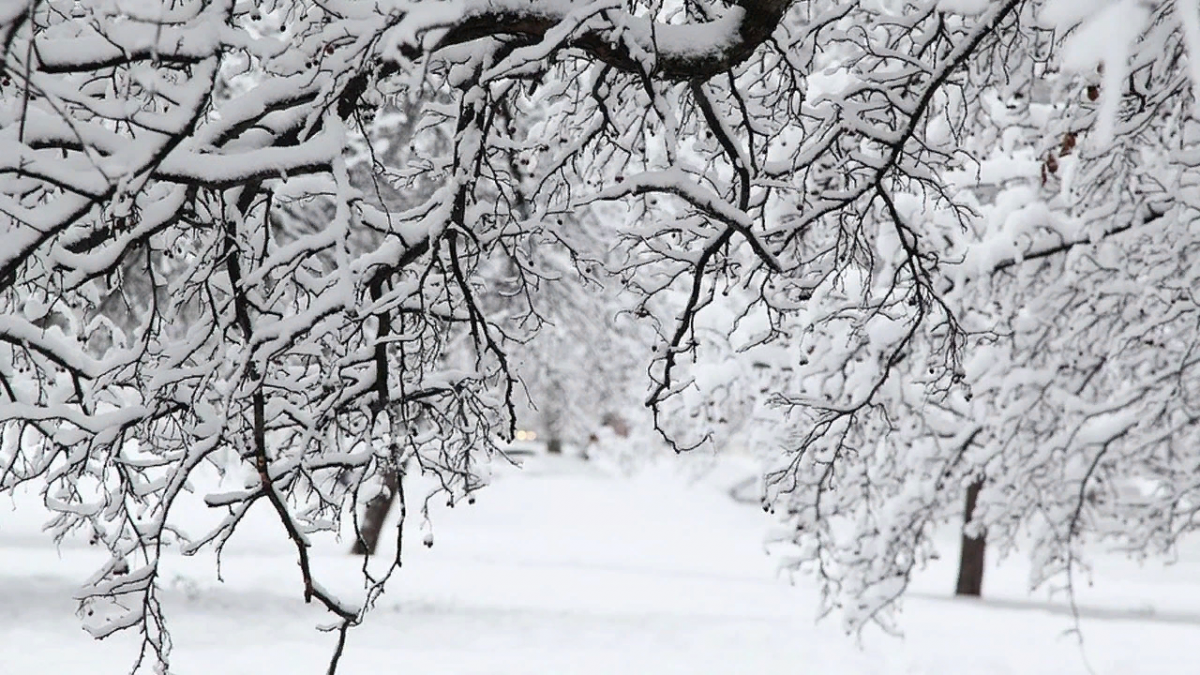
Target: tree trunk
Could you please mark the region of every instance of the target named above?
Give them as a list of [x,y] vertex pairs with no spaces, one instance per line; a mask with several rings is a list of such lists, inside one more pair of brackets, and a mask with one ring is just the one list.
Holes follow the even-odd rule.
[[[968,537],[964,530],[961,542],[960,561],[956,591],[956,595],[976,597],[981,596],[984,569],[986,540],[982,533],[978,538]],[[964,527],[972,520],[978,496],[983,485],[983,480],[981,479],[968,486],[964,516]]]
[[562,454],[562,440],[556,436],[552,436],[547,443],[547,453],[557,455]]
[[399,492],[400,475],[397,468],[389,466],[383,469],[383,475],[385,491],[377,495],[368,502],[365,513],[361,521],[360,532],[352,547],[352,554],[369,556],[374,554],[378,544],[386,517]]

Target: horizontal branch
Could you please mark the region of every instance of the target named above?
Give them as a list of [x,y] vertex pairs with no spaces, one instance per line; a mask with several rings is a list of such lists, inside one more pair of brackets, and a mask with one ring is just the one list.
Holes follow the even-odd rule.
[[[562,46],[578,49],[619,70],[653,76],[665,80],[705,80],[732,69],[750,57],[772,34],[793,0],[736,0],[734,7],[716,20],[687,25],[665,24],[634,16],[615,8],[597,10],[608,20],[609,26],[586,29],[566,39]],[[410,30],[416,35],[439,28],[445,31],[434,43],[433,51],[487,37],[515,36],[525,38],[530,42],[543,40],[573,12],[586,8],[567,3],[521,0],[491,1],[466,10],[460,18],[448,25],[406,26],[403,20],[397,28]],[[424,50],[408,44],[400,49],[406,58],[419,58]]]
[[[1126,223],[1104,231],[1097,237],[1088,237],[1072,240],[1063,241],[1057,244],[1035,249],[1024,253],[1019,257],[1008,258],[996,263],[991,271],[992,275],[1008,268],[1030,260],[1050,257],[1066,252],[1079,245],[1092,245],[1099,241],[1127,231],[1134,227],[1135,223]],[[1142,218],[1141,222],[1136,224],[1142,226],[1150,224],[1164,217],[1165,213],[1154,211]]]

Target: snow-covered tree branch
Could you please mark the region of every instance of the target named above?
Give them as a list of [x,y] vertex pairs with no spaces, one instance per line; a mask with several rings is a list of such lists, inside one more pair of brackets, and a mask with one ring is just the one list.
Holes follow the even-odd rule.
[[[773,466],[763,505],[786,516],[794,567],[815,570],[852,626],[882,622],[931,548],[930,528],[956,514],[967,486],[982,485],[972,525],[1006,548],[1032,530],[1039,580],[1077,573],[1084,536],[1114,537],[1136,553],[1169,548],[1195,516],[1196,279],[1194,67],[1200,32],[1196,3],[1120,0],[611,2],[607,0],[153,2],[25,0],[0,8],[0,424],[0,491],[36,485],[51,511],[54,536],[82,530],[112,554],[80,596],[88,629],[100,637],[131,627],[144,633],[144,657],[165,664],[171,648],[155,594],[164,551],[220,550],[255,503],[272,512],[296,552],[301,594],[335,616],[336,653],[379,596],[400,555],[352,601],[326,591],[308,561],[310,535],[356,527],[359,508],[383,490],[400,490],[405,465],[437,478],[441,496],[455,503],[483,487],[486,463],[515,432],[524,400],[556,408],[577,436],[615,412],[620,394],[637,389],[651,429],[678,450],[735,443],[761,449]],[[187,531],[171,518],[175,505],[193,499],[217,514],[207,531]],[[1150,486],[1136,504],[1117,493],[1120,476]],[[219,489],[197,488],[192,479],[206,470],[222,476]]]

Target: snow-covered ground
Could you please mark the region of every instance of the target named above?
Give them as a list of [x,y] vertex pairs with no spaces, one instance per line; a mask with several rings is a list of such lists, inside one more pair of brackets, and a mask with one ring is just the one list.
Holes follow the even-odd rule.
[[[1023,592],[1026,571],[1017,560],[989,569],[983,603],[949,599],[956,550],[948,541],[942,561],[921,576],[903,614],[903,640],[868,631],[861,646],[843,634],[837,617],[815,622],[816,592],[808,579],[786,584],[763,553],[763,533],[770,524],[760,510],[730,501],[716,479],[695,480],[666,464],[628,478],[575,459],[534,457],[523,472],[507,471],[470,506],[434,509],[435,546],[421,547],[420,517],[410,517],[404,567],[367,623],[350,631],[343,673],[484,674],[774,674],[1037,675],[1102,674],[1106,675],[1200,673],[1193,640],[1200,640],[1200,548],[1170,567],[1101,557],[1092,587],[1081,592],[1083,645],[1065,632],[1074,625],[1062,606]],[[172,671],[184,675],[227,673],[324,673],[334,637],[313,630],[329,616],[302,603],[295,559],[264,508],[230,544],[217,582],[212,558],[170,560],[165,607],[175,641]],[[126,673],[136,653],[136,635],[95,642],[79,629],[71,593],[95,567],[99,554],[79,542],[56,549],[35,531],[39,515],[22,500],[0,502],[0,674]],[[326,585],[350,594],[356,586],[358,560],[345,554],[345,543],[325,542],[317,547],[316,572]]]

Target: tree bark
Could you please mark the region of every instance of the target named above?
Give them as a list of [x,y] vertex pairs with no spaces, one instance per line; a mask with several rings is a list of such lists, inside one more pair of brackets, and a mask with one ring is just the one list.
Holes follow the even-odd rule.
[[[981,597],[984,570],[986,538],[982,533],[978,538],[969,537],[964,531],[961,542],[959,569],[956,591],[957,596]],[[983,485],[983,480],[979,479],[967,488],[964,518],[964,528],[972,520],[979,494]]]
[[361,524],[360,531],[352,547],[352,554],[370,556],[375,553],[382,531],[384,523],[394,501],[399,493],[400,472],[397,468],[390,466],[384,469],[383,475],[385,491],[377,495],[368,502]]

